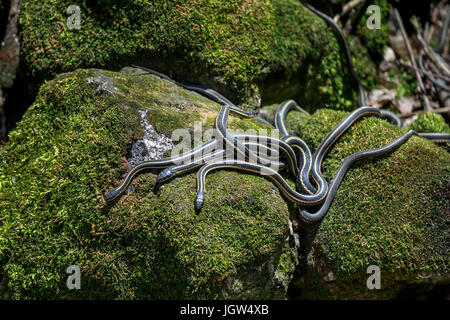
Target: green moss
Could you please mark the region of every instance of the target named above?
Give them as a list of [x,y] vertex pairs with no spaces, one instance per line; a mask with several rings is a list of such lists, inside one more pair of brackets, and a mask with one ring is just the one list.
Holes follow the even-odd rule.
[[287,1],[273,1],[274,11],[276,20],[274,28],[274,38],[271,44],[270,58],[274,71],[280,71],[288,73],[292,73],[300,69],[304,63],[311,61],[317,61],[323,53],[321,47],[330,41],[330,36],[324,22],[313,14],[298,1],[289,0]]
[[334,40],[325,45],[325,49],[329,54],[321,58],[319,64],[319,68],[321,72],[317,72],[314,67],[309,67],[308,74],[310,81],[304,82],[304,90],[307,94],[307,101],[313,101],[314,107],[327,105],[331,108],[340,109],[345,109],[352,110],[356,105],[356,92],[352,83],[344,58],[342,50],[336,40]]
[[[338,191],[332,205],[317,234],[316,241],[321,247],[330,264],[340,277],[346,277],[363,272],[371,264],[379,265],[383,273],[400,273],[399,277],[412,275],[417,275],[421,272],[435,272],[444,274],[449,272],[445,243],[447,218],[445,209],[449,207],[448,186],[450,170],[450,156],[446,151],[419,137],[412,137],[408,142],[389,155],[378,159],[362,161],[354,165],[347,174]],[[325,178],[329,181],[343,159],[356,151],[374,148],[387,144],[404,132],[380,119],[369,117],[357,122],[330,150],[322,166]],[[347,114],[324,109],[310,116],[291,113],[288,117],[288,127],[315,149],[328,132]]]
[[360,20],[356,28],[356,36],[360,39],[363,46],[367,49],[368,53],[376,62],[380,62],[383,57],[383,48],[389,45],[389,28],[388,24],[389,14],[389,5],[387,0],[374,0],[370,5],[377,5],[380,9],[380,29],[369,29],[367,26],[367,19],[369,18],[369,14],[365,13]]
[[[94,70],[77,70],[58,77],[42,86],[37,98],[15,130],[11,132],[9,142],[0,148],[0,267],[9,278],[8,287],[11,298],[46,298],[121,299],[219,298],[224,281],[230,276],[238,276],[238,270],[257,266],[277,254],[284,245],[288,230],[288,208],[275,186],[261,177],[224,171],[208,174],[206,202],[201,213],[194,213],[193,203],[195,196],[195,173],[179,177],[162,186],[158,195],[153,194],[155,174],[142,174],[134,180],[136,190],[112,203],[105,203],[103,196],[109,189],[118,185],[127,169],[124,165],[124,157],[133,137],[142,136],[138,110],[149,109],[148,120],[156,126],[161,121],[166,131],[178,127],[193,128],[194,121],[207,121],[216,116],[219,106],[207,99],[150,75],[137,76],[129,72],[119,73]],[[111,96],[94,94],[97,85],[87,84],[86,79],[99,76],[106,77],[118,88],[127,88],[126,94],[120,89]],[[82,290],[71,291],[66,288],[67,266],[80,265]],[[238,120],[252,127],[259,127],[257,120]],[[185,109],[172,112],[173,105],[183,105]],[[231,115],[230,124],[238,119]]]
[[[359,76],[362,83],[366,90],[370,90],[376,88],[378,85],[378,77],[377,68],[375,64],[370,57],[370,52],[368,48],[362,44],[358,38],[354,37],[350,37],[349,45],[352,55],[352,59],[355,71]],[[350,110],[355,108],[346,108],[343,110]],[[353,87],[356,86],[352,83]],[[382,54],[382,49],[380,49]]]
[[[272,60],[276,71],[286,74],[291,83],[284,84],[282,89],[279,84],[280,80],[277,78],[273,89],[266,89],[273,92],[267,100],[271,103],[280,99],[295,98],[304,108],[312,110],[327,105],[332,109],[353,110],[357,104],[355,85],[351,79],[342,48],[340,47],[336,36],[323,20],[313,14],[298,1],[281,1],[275,3],[275,15],[278,19],[275,28],[275,39],[272,45]],[[358,41],[354,41],[349,37],[350,46],[356,69],[366,87],[371,88],[376,84],[376,69],[367,51]]]
[[406,72],[406,70],[398,70],[396,71],[391,71],[389,75],[394,85],[390,84],[389,86],[397,90],[397,98],[400,99],[405,96],[415,95],[418,87],[417,79],[415,77],[412,72]]
[[[279,254],[285,243],[289,210],[275,186],[262,177],[225,171],[211,173],[208,177],[206,201],[201,214],[194,213],[195,173],[176,178],[163,186],[158,195],[153,194],[155,176],[149,172],[134,179],[136,190],[111,204],[105,203],[103,195],[120,182],[126,170],[123,158],[133,137],[142,137],[138,110],[149,109],[149,122],[157,126],[158,121],[164,122],[164,128],[193,128],[194,122],[210,123],[220,106],[205,98],[150,75],[127,72],[119,73],[95,70],[78,70],[60,76],[42,86],[37,99],[10,136],[10,142],[0,148],[0,267],[9,278],[8,288],[13,298],[218,298],[227,277],[239,278],[239,270],[260,265],[268,259],[278,256],[274,264],[281,275],[290,270],[289,254]],[[369,264],[378,264],[384,273],[413,278],[423,272],[449,273],[446,258],[446,210],[449,206],[448,186],[450,159],[446,151],[423,139],[414,137],[397,151],[383,158],[360,162],[348,172],[318,233],[316,241],[341,281],[363,274]],[[400,135],[402,131],[380,119],[366,118],[357,122],[329,152],[323,163],[323,171],[328,182],[343,158],[357,151],[384,145]],[[290,113],[287,120],[290,130],[304,139],[314,150],[325,136],[347,113],[321,109],[312,116]],[[74,264],[81,266],[83,291],[70,291],[66,289],[67,267]],[[113,96],[93,94],[97,85],[87,84],[87,78],[104,77],[119,89]],[[263,128],[256,119],[246,120],[230,116],[230,129]]]
[[281,255],[276,269],[281,275],[282,276],[288,279],[295,269],[296,265],[292,262],[296,260],[292,257],[293,253],[291,248],[290,248],[288,244],[286,244],[283,248],[282,254]]
[[[178,1],[137,1],[117,2],[109,0],[98,1],[94,4],[86,1],[52,0],[37,1],[29,0],[23,3],[19,18],[21,41],[21,62],[22,72],[38,82],[62,72],[68,72],[80,67],[104,67],[115,69],[135,63],[153,66],[161,71],[170,71],[186,82],[200,82],[216,87],[230,98],[254,107],[260,94],[260,87],[267,75],[279,73],[299,84],[295,92],[301,102],[314,107],[326,104],[338,109],[352,109],[355,104],[355,95],[342,54],[335,37],[323,21],[312,13],[296,0],[284,0]],[[69,30],[66,24],[69,15],[65,12],[69,5],[79,5],[81,12],[81,30]],[[361,62],[361,77],[365,80],[372,71],[367,69],[368,64]],[[356,54],[357,61],[367,61],[367,53]]]
[[418,132],[443,133],[450,133],[450,126],[446,122],[442,115],[434,113],[429,112],[429,113],[420,114],[417,119],[410,124],[409,128],[414,130]]
[[[301,288],[301,293],[294,298],[351,299],[394,299],[409,282],[422,281],[424,277],[446,275],[449,271],[446,240],[448,236],[448,209],[450,202],[448,183],[450,176],[450,156],[445,150],[424,139],[412,137],[408,142],[389,155],[371,160],[364,160],[353,165],[346,175],[338,190],[330,209],[320,226],[315,240],[327,267],[337,275],[337,281],[330,283],[324,282],[316,273],[314,264],[308,264],[301,282],[293,285]],[[326,180],[330,181],[342,160],[357,151],[379,147],[390,142],[405,131],[388,124],[383,120],[371,117],[360,119],[329,151],[322,166]],[[291,133],[301,136],[314,150],[331,130],[347,113],[323,109],[310,116],[293,112],[286,118]],[[366,268],[371,265],[377,265],[381,268],[382,290],[368,290],[366,286]],[[312,257],[317,254],[313,249]]]
[[[205,78],[219,76],[223,85],[229,87],[238,98],[245,98],[251,95],[251,86],[247,85],[258,74],[264,63],[266,49],[271,39],[271,29],[272,19],[270,2],[241,0],[225,1],[135,1],[120,2],[106,0],[94,3],[83,1],[48,0],[43,2],[27,1],[23,3],[19,19],[24,69],[30,75],[47,78],[61,72],[69,71],[79,67],[94,66],[106,66],[116,68],[134,62],[144,63],[148,61],[168,64],[170,70],[186,74],[197,80],[200,74]],[[71,30],[65,25],[69,15],[65,12],[70,5],[79,5],[81,12],[81,30]]]

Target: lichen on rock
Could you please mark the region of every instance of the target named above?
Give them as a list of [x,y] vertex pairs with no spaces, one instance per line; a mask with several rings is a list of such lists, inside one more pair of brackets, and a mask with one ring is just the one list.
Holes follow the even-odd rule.
[[139,111],[140,117],[140,123],[143,128],[144,132],[144,138],[133,141],[132,145],[130,148],[129,153],[127,160],[131,167],[133,167],[145,161],[161,159],[165,153],[173,148],[173,144],[171,139],[163,134],[159,134],[147,120],[149,110]]

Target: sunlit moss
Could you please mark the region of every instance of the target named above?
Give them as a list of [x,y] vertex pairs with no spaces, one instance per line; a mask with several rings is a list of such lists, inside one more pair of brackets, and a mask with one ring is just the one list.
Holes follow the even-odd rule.
[[[321,224],[315,240],[326,260],[329,269],[336,273],[338,280],[336,285],[321,283],[328,297],[347,298],[393,298],[403,281],[420,278],[430,274],[448,274],[449,266],[446,256],[448,249],[446,245],[449,200],[450,156],[448,152],[429,141],[418,137],[413,137],[397,150],[383,157],[370,160],[364,160],[353,165],[346,175],[326,216]],[[373,117],[365,117],[352,126],[329,151],[322,165],[324,175],[329,182],[341,162],[348,156],[355,152],[379,147],[392,141],[406,131]],[[288,115],[288,126],[293,133],[303,138],[314,150],[346,113],[323,109],[310,116],[293,112]],[[369,293],[365,285],[366,268],[371,265],[378,265],[382,271],[384,290],[373,290]]]
[[429,113],[420,114],[416,120],[411,123],[410,128],[418,132],[442,133],[450,133],[450,126],[446,123],[444,118],[439,114],[429,112]]
[[[125,171],[124,157],[132,139],[142,137],[138,111],[148,109],[148,121],[168,135],[176,128],[193,128],[194,122],[216,117],[219,106],[205,98],[150,75],[140,75],[94,70],[78,70],[58,77],[43,85],[37,98],[15,130],[10,133],[10,141],[0,148],[0,265],[8,277],[10,298],[140,298],[216,298],[221,296],[223,282],[230,276],[239,277],[238,270],[257,266],[270,258],[277,264],[288,233],[288,208],[275,186],[262,177],[231,172],[218,172],[208,175],[206,203],[200,214],[193,211],[196,183],[195,173],[176,178],[162,186],[158,195],[154,193],[154,173],[145,173],[134,180],[136,190],[111,204],[105,203],[103,196],[108,190],[119,184]],[[93,95],[97,85],[88,85],[85,79],[100,75],[109,77],[118,88],[127,88],[127,95],[119,89],[113,97]],[[66,289],[66,267],[79,264],[82,274],[82,291]],[[259,129],[258,121],[240,119],[230,116],[230,129],[236,128],[233,123]],[[270,298],[274,293],[261,288],[255,293]],[[182,104],[185,109],[171,112],[175,103]],[[288,256],[283,255],[283,266],[287,264]]]
[[[141,174],[134,182],[136,190],[111,204],[104,203],[103,194],[120,182],[127,169],[124,165],[124,156],[133,138],[142,137],[138,110],[149,109],[148,120],[156,126],[162,120],[166,129],[181,126],[192,129],[194,121],[202,121],[206,130],[220,107],[207,99],[149,75],[92,70],[78,70],[59,76],[43,85],[35,102],[10,136],[10,141],[0,148],[0,264],[9,279],[9,290],[12,298],[214,298],[221,297],[222,281],[229,276],[238,276],[242,268],[257,266],[269,258],[278,256],[277,271],[285,273],[292,269],[292,257],[281,252],[287,238],[289,209],[276,187],[264,178],[235,172],[219,171],[208,176],[206,203],[201,213],[194,213],[195,173],[176,178],[163,186],[158,195],[154,194],[154,173]],[[328,213],[319,230],[316,240],[341,279],[357,274],[369,264],[378,264],[383,270],[415,275],[419,272],[449,272],[445,258],[445,209],[449,207],[446,185],[448,181],[450,160],[447,152],[428,141],[415,137],[397,151],[385,157],[356,164],[347,174]],[[380,119],[367,118],[357,122],[329,152],[323,164],[323,170],[328,182],[344,157],[359,150],[381,146],[400,136],[401,130]],[[311,116],[288,115],[288,126],[292,132],[304,138],[313,150],[346,113],[322,109]],[[93,95],[97,86],[87,84],[86,79],[100,74],[110,77],[118,90],[113,97]],[[74,263],[81,266],[83,291],[69,291],[66,287],[66,268]],[[230,129],[263,128],[257,120],[246,120],[231,116]],[[169,112],[175,103],[186,107],[180,112]],[[260,298],[269,297],[271,293],[262,291]],[[157,110],[168,110],[163,118]]]
[[[315,107],[327,104],[333,108],[351,110],[355,101],[354,87],[348,77],[348,71],[343,59],[342,50],[338,48],[335,36],[321,19],[317,17],[296,0],[270,0],[194,1],[182,0],[132,1],[120,2],[108,0],[92,2],[80,0],[52,0],[36,1],[30,0],[23,2],[19,18],[19,26],[21,38],[21,71],[37,83],[45,79],[50,79],[58,73],[71,71],[81,67],[101,67],[115,70],[130,64],[150,65],[163,71],[171,72],[184,81],[198,82],[216,86],[232,100],[254,107],[259,102],[261,85],[268,74],[281,73],[287,78],[299,76],[295,81],[301,85],[298,92],[303,103]],[[79,5],[81,12],[81,30],[69,30],[66,24],[69,15],[65,12],[70,5]],[[368,63],[361,63],[362,68],[358,69],[363,79],[374,73],[367,68]],[[357,55],[357,61],[368,61],[367,53]],[[356,45],[355,53],[361,52],[361,45]]]

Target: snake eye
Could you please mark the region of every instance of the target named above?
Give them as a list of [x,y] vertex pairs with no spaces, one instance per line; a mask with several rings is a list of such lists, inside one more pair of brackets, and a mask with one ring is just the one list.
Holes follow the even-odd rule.
[[197,210],[201,210],[202,207],[204,202],[204,192],[200,192],[202,191],[198,192],[195,201],[195,209]]
[[169,168],[167,168],[165,169],[159,173],[156,179],[157,183],[158,182],[168,179],[174,172]]

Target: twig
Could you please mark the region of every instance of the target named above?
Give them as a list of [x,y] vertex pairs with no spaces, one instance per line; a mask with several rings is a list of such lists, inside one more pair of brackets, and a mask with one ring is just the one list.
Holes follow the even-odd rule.
[[431,12],[430,11],[431,21],[434,22],[430,25],[427,21],[426,23],[424,33],[424,38],[426,42],[426,43],[430,43],[432,37],[435,30],[434,23],[436,20],[437,22],[437,16],[439,13],[439,8],[441,4],[440,2],[439,4],[434,7],[430,8]]
[[436,50],[439,54],[442,54],[445,48],[446,44],[446,39],[448,34],[448,30],[450,22],[450,5],[447,5],[446,8],[446,16],[445,16],[441,32],[441,36],[439,42],[439,44]]
[[425,52],[430,59],[444,72],[448,75],[450,75],[450,70],[449,68],[443,60],[424,40],[419,30],[417,23],[413,20],[411,20],[411,23],[414,27],[416,31],[418,39],[420,42]]
[[430,43],[432,35],[433,35],[434,31],[434,25],[431,25],[427,22],[425,26],[424,34],[425,40],[428,43]]
[[415,111],[417,112],[404,113],[397,115],[401,118],[405,118],[410,117],[414,115],[422,114],[427,112],[438,113],[443,113],[450,112],[450,107],[442,107],[444,108],[440,108],[429,110],[430,111],[423,110]]
[[336,15],[333,19],[336,24],[340,19],[342,17],[348,13],[351,10],[357,6],[365,1],[366,0],[353,0],[344,5],[341,13]]
[[395,8],[394,7],[394,11],[397,22],[400,28],[401,33],[412,65],[414,66],[414,72],[416,76],[419,86],[419,91],[420,93],[425,106],[425,110],[430,111],[432,109],[429,102],[428,97],[427,99],[425,88],[421,78],[420,74],[417,70],[417,65],[413,55],[412,50],[408,41],[408,40],[405,29],[404,28],[403,23],[397,9]]
[[450,70],[447,65],[443,62],[443,59],[439,57],[439,55],[435,53],[423,39],[420,34],[418,34],[418,38],[424,48],[424,50],[427,55],[436,65],[440,67],[440,69],[446,73],[448,75],[450,75]]
[[402,61],[400,61],[400,64],[404,66],[418,71],[429,77],[438,78],[439,78],[447,82],[450,82],[450,78],[444,75],[434,73],[427,71],[425,71],[419,68],[417,68],[413,66],[412,65]]

